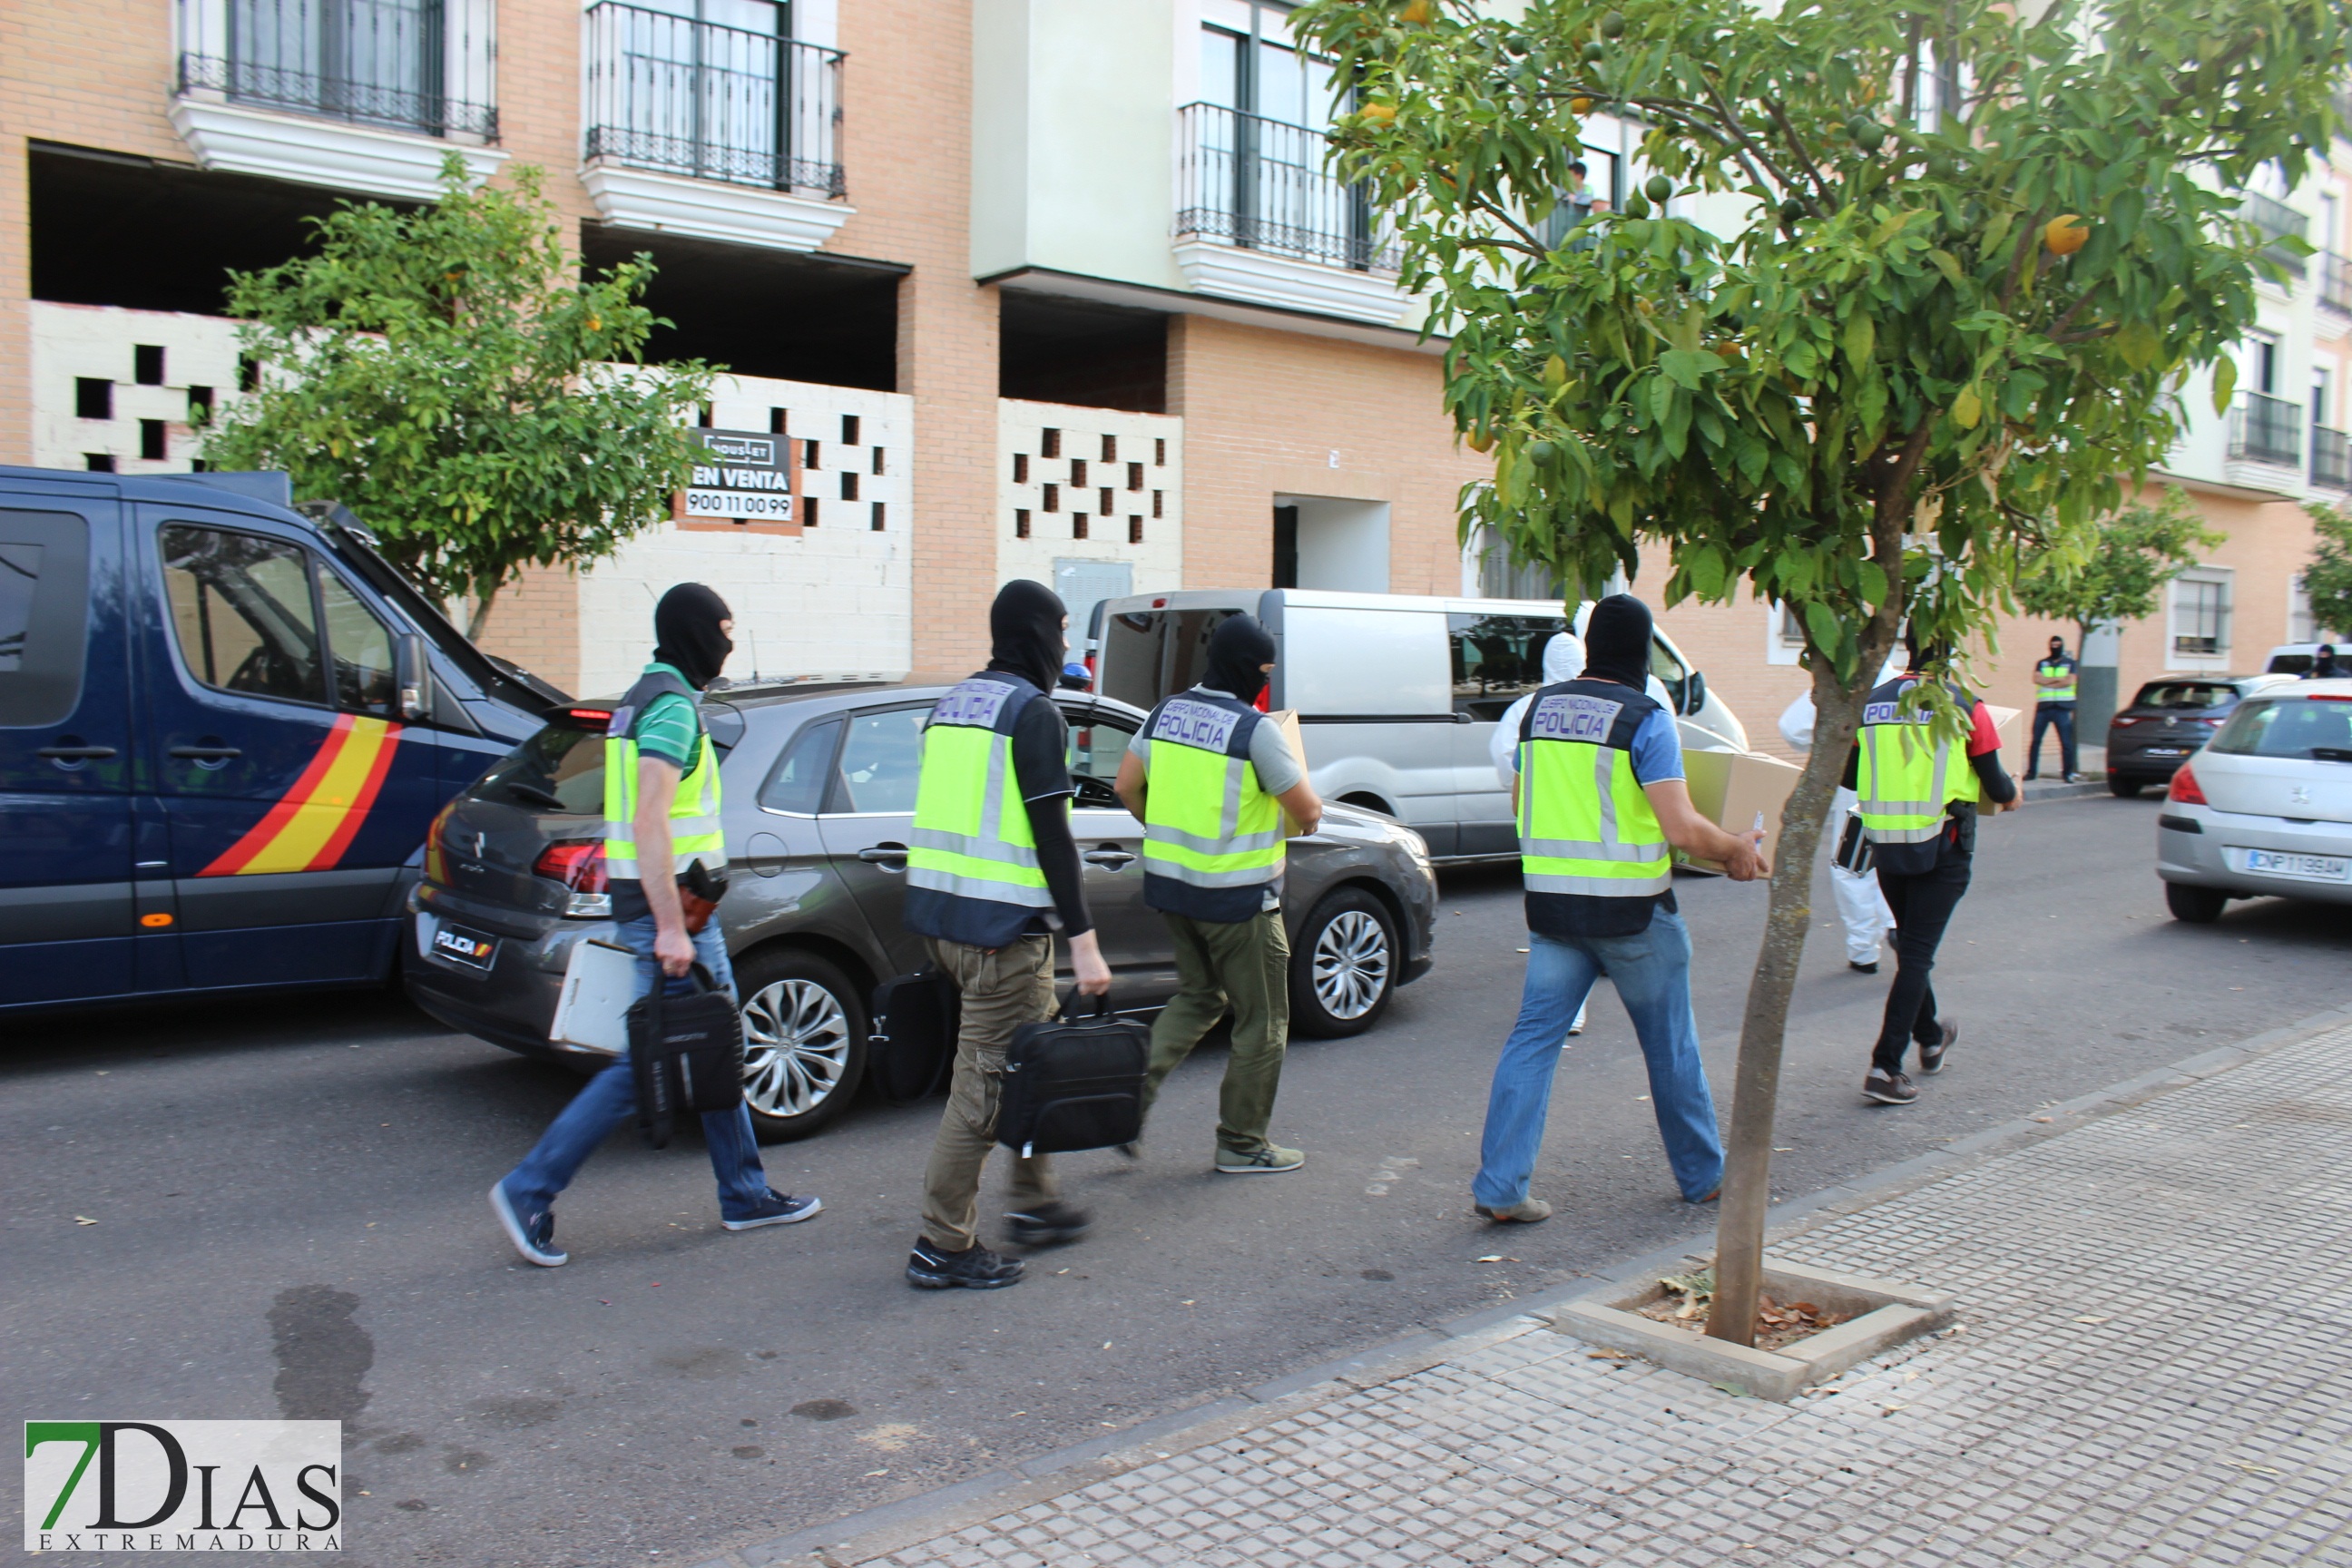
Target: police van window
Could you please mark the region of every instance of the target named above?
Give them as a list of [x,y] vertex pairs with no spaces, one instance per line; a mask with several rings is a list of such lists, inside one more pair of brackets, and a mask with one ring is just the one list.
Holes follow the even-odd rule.
[[257,535],[175,523],[161,530],[160,540],[167,591],[179,647],[189,671],[208,687],[246,695],[315,703],[329,700],[309,574],[301,549]]
[[840,719],[827,719],[803,726],[794,737],[759,795],[759,805],[771,810],[813,816],[822,808],[835,747],[843,726]]
[[392,717],[396,679],[391,632],[339,577],[314,560],[331,666],[336,706],[347,711]]
[[1673,653],[1663,641],[1654,637],[1651,647],[1651,672],[1666,689],[1670,695],[1673,711],[1679,713],[1688,710],[1687,696],[1689,670],[1683,661]]
[[914,811],[920,763],[920,732],[930,708],[927,705],[851,716],[826,810],[835,814],[910,814]]
[[1513,701],[1542,686],[1542,654],[1551,637],[1566,629],[1565,617],[1454,614],[1448,616],[1454,711],[1482,721],[1497,721]]
[[1159,699],[1158,684],[1167,616],[1165,611],[1129,611],[1106,617],[1097,660],[1101,694],[1148,710]]
[[1113,785],[1122,759],[1134,734],[1133,729],[1098,716],[1071,715],[1068,765],[1076,788],[1075,804],[1083,806],[1118,806]]
[[88,524],[80,516],[70,513],[0,510],[0,728],[60,723],[76,710],[82,681],[88,626]]

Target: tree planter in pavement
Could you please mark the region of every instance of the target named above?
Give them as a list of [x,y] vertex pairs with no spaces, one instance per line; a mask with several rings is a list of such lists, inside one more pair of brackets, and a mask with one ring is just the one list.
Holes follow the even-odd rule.
[[1768,1261],[1763,1271],[1764,1292],[1777,1300],[1808,1300],[1847,1320],[1770,1352],[1753,1349],[1641,1315],[1640,1310],[1667,1294],[1656,1275],[1612,1283],[1559,1308],[1551,1323],[1555,1330],[1605,1348],[1630,1352],[1677,1372],[1760,1398],[1787,1402],[1803,1388],[1819,1384],[1881,1351],[1945,1327],[1955,1314],[1950,1298],[1917,1285]]

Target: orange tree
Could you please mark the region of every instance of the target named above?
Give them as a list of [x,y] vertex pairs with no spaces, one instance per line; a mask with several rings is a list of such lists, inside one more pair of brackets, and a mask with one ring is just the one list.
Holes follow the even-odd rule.
[[[1735,0],[1529,0],[1515,18],[1465,0],[1314,0],[1293,23],[1352,85],[1359,108],[1334,133],[1339,172],[1366,184],[1404,246],[1406,288],[1424,295],[1448,346],[1444,400],[1466,441],[1495,458],[1494,479],[1465,489],[1462,516],[1590,595],[1613,570],[1664,558],[1664,599],[1728,600],[1739,587],[1796,607],[1819,716],[1811,756],[1784,813],[1766,928],[1742,1026],[1711,1333],[1751,1343],[1781,1037],[1805,932],[1817,840],[1870,683],[1905,620],[1957,646],[2005,605],[2021,560],[2082,542],[2181,434],[2191,374],[2210,365],[2217,408],[2232,395],[2229,346],[2252,321],[2263,253],[2235,194],[2265,163],[2295,181],[2329,136],[2352,0],[2058,0],[2045,10],[2000,0],[1793,0],[1773,12]],[[1641,124],[1647,185],[1570,237],[1556,225],[1585,115],[1604,110]]]

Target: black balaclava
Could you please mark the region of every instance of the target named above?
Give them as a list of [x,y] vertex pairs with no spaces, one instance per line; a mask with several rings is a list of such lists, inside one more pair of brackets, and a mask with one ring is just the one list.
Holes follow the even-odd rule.
[[1589,618],[1584,635],[1586,656],[1584,678],[1611,680],[1644,691],[1651,661],[1653,617],[1647,605],[1629,595],[1614,595],[1599,601]]
[[715,591],[700,584],[688,583],[673,586],[658,602],[655,615],[657,643],[654,658],[678,669],[691,687],[706,689],[719,674],[734,646],[719,626],[733,618],[730,609]]
[[1245,703],[1254,703],[1268,681],[1263,667],[1276,661],[1276,650],[1273,638],[1254,616],[1238,613],[1217,625],[1207,644],[1207,670],[1201,684],[1211,689],[1226,692]]
[[1065,604],[1054,591],[1033,580],[1016,579],[1003,585],[989,612],[992,652],[986,668],[1016,675],[1045,692],[1055,689],[1067,655]]

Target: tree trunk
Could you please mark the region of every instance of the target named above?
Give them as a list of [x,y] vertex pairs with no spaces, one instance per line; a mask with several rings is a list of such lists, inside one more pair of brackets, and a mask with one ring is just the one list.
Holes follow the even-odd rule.
[[1761,1284],[1763,1237],[1769,1207],[1771,1142],[1787,1014],[1811,921],[1811,889],[1823,826],[1841,779],[1876,658],[1858,672],[1859,689],[1846,690],[1825,658],[1813,660],[1814,736],[1807,763],[1782,812],[1770,884],[1767,924],[1745,1008],[1717,1235],[1715,1290],[1706,1331],[1710,1336],[1752,1346]]
[[468,640],[478,644],[485,630],[488,619],[499,592],[498,586],[494,585],[482,593],[477,601],[468,623],[467,633]]

